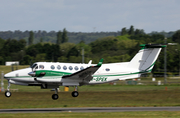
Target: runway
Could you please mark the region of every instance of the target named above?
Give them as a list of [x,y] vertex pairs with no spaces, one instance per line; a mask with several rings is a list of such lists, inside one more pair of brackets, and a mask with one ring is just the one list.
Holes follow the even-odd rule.
[[21,109],[0,109],[0,113],[42,113],[59,112],[119,112],[136,111],[180,111],[180,107],[87,107],[85,108],[37,108]]

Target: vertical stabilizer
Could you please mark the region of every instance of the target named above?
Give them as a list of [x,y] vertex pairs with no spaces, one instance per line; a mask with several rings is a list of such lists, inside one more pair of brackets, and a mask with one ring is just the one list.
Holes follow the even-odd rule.
[[166,47],[166,45],[156,44],[144,44],[139,46],[143,47],[141,49],[140,51],[139,49],[139,51],[133,58],[130,62],[128,66],[128,68],[137,69],[141,71],[143,71],[150,72],[154,66],[155,62],[159,55],[162,48],[165,47]]

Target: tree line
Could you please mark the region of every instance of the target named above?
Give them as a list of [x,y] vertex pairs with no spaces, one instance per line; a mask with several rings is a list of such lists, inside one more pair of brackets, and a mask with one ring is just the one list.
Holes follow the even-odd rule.
[[[141,33],[141,34],[145,33],[143,29],[134,29],[133,25],[132,27],[131,25],[129,29],[125,27],[118,31],[114,32],[69,32],[67,31],[68,40],[69,42],[77,44],[81,41],[83,41],[87,44],[88,44],[100,38],[111,36],[116,36],[114,37],[121,35],[132,33],[137,34]],[[38,31],[32,31],[34,35],[34,39],[33,43],[35,44],[41,42],[47,42],[56,43],[57,35],[59,31],[55,32],[57,31],[51,31],[49,32],[40,30]],[[1,38],[6,40],[9,39],[17,39],[15,40],[25,39],[28,44],[29,32],[31,31],[24,31],[16,30],[14,31],[0,31],[0,36]],[[161,34],[164,35],[166,37],[172,37],[172,36],[175,32],[176,31],[167,32],[161,31],[163,32],[156,32],[154,31],[148,34],[149,35],[157,34]],[[63,32],[65,30],[63,29],[64,30],[59,32]]]
[[[68,33],[65,29],[56,33],[55,34],[57,39],[53,42],[46,42],[42,40],[36,43],[35,42],[36,38],[35,37],[35,33],[31,31],[28,34],[27,40],[25,39],[10,39],[12,38],[6,39],[0,38],[0,65],[4,65],[6,61],[20,61],[20,64],[25,65],[29,65],[32,63],[40,61],[47,62],[61,62],[82,63],[82,50],[84,50],[85,63],[88,63],[89,60],[93,60],[93,63],[97,63],[102,58],[104,58],[104,63],[125,62],[130,61],[135,54],[137,53],[140,48],[139,45],[142,44],[154,43],[157,44],[163,44],[165,41],[165,37],[163,34],[159,33],[146,34],[142,29],[136,29],[132,26],[128,29],[122,28],[120,32],[115,35],[117,36],[105,36],[97,39],[87,44],[84,40],[81,40],[77,43],[73,43],[69,41]],[[174,32],[172,36],[167,38],[167,43],[178,43],[174,46],[167,46],[167,67],[168,71],[174,71],[179,72],[180,68],[180,29],[179,31]],[[161,52],[160,56],[156,62],[154,70],[159,71],[163,71],[164,67],[164,51]]]

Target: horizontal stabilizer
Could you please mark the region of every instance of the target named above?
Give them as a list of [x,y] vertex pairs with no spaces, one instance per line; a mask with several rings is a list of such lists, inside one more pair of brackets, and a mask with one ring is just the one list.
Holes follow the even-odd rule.
[[162,48],[166,47],[166,45],[160,44],[141,44],[140,47],[141,45],[142,49],[151,48]]

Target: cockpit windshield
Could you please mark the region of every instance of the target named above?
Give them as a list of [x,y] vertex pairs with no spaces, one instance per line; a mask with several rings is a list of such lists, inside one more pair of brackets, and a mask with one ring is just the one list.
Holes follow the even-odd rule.
[[31,67],[32,69],[36,68],[34,69],[38,69],[38,65],[37,64],[33,64]]

